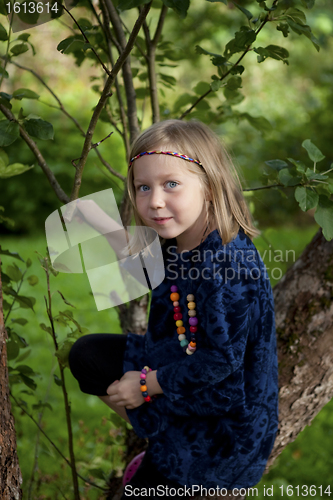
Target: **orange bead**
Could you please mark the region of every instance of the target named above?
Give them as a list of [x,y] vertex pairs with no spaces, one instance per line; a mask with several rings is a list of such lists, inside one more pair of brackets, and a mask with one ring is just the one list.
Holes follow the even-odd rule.
[[140,390],[143,392],[147,391],[147,386],[146,385],[142,385],[141,387],[140,385]]
[[170,298],[173,302],[176,301],[178,301],[180,297],[178,293],[174,292],[175,293],[171,293]]
[[191,347],[196,347],[196,343],[191,341],[190,344]]
[[181,326],[177,328],[177,332],[178,334],[182,334],[185,333],[186,330],[185,327]]
[[195,302],[189,302],[187,305],[188,309],[195,309],[196,305]]

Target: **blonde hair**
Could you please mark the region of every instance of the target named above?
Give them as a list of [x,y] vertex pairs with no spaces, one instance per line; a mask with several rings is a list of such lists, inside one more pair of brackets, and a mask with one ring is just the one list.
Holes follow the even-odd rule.
[[[260,233],[253,224],[251,215],[242,193],[242,188],[237,172],[229,155],[219,139],[208,126],[196,120],[186,122],[175,119],[171,119],[154,124],[144,131],[133,143],[130,154],[130,159],[142,152],[154,150],[162,150],[175,151],[202,162],[203,168],[192,162],[183,160],[183,167],[198,175],[204,191],[205,200],[210,195],[211,200],[210,204],[206,204],[206,222],[210,228],[216,226],[224,245],[229,243],[237,234],[241,226],[246,234],[252,239]],[[137,211],[133,169],[133,165],[128,169],[127,184],[128,193],[134,209],[134,215],[136,226],[146,226]],[[133,235],[128,250],[130,254],[139,252],[148,246],[143,233],[139,231]],[[166,240],[160,237],[161,246]]]

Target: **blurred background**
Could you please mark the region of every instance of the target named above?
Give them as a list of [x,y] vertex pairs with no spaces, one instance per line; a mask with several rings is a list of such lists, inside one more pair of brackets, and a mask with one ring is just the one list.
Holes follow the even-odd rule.
[[[317,0],[314,9],[306,10],[307,22],[321,45],[318,53],[310,40],[293,33],[286,39],[271,25],[260,34],[261,45],[277,44],[290,51],[289,65],[273,59],[256,64],[257,54],[249,53],[242,63],[245,67],[241,92],[244,98],[229,111],[222,89],[212,94],[189,117],[201,119],[210,125],[226,144],[240,173],[244,190],[259,187],[265,182],[266,160],[294,158],[313,168],[301,143],[308,138],[327,156],[320,166],[321,171],[328,170],[332,162],[333,98],[333,5],[331,1]],[[20,139],[5,149],[10,161],[36,166],[21,175],[0,179],[0,204],[13,223],[0,224],[0,244],[3,249],[18,253],[26,263],[29,258],[33,264],[26,270],[38,278],[34,285],[24,282],[20,293],[37,299],[32,309],[23,311],[28,324],[15,323],[15,330],[27,343],[22,352],[29,352],[29,364],[37,374],[34,379],[38,387],[33,391],[22,383],[14,387],[51,438],[67,454],[65,419],[62,408],[62,396],[57,383],[57,367],[51,336],[39,326],[48,322],[45,307],[46,279],[36,251],[45,256],[46,246],[44,227],[46,217],[61,205],[27,145]],[[178,117],[186,108],[187,94],[202,94],[214,70],[208,56],[198,54],[194,46],[199,45],[209,52],[221,54],[226,43],[238,29],[241,13],[230,4],[228,8],[200,0],[194,0],[184,21],[171,11],[168,15],[163,36],[164,52],[168,51],[168,61],[160,60],[159,73],[162,119]],[[36,56],[31,49],[12,61],[39,74],[58,96],[67,112],[86,130],[101,91],[103,78],[92,56],[84,60],[57,52],[57,45],[72,33],[73,22],[66,15],[31,30],[29,40],[36,48]],[[311,211],[303,213],[294,197],[294,190],[286,188],[248,191],[246,197],[261,235],[254,241],[265,261],[273,287],[319,230]],[[97,398],[82,394],[68,370],[66,374],[71,404],[75,446],[79,470],[102,487],[111,469],[117,476],[122,472],[126,427]],[[316,485],[314,498],[329,497],[326,487],[333,484],[333,402],[331,402],[281,455],[258,486],[259,498],[264,498],[264,487],[275,486],[274,498],[281,495],[280,486]],[[64,191],[70,196],[74,175],[72,160],[80,156],[84,140],[73,122],[55,107],[58,103],[32,73],[10,62],[6,67],[9,77],[2,80],[1,91],[11,94],[18,88],[30,88],[40,96],[38,100],[26,99],[16,102],[12,111],[16,114],[22,106],[24,115],[33,113],[52,123],[55,131],[54,140],[35,140]],[[70,498],[70,469],[37,430],[36,425],[14,405],[17,433],[19,458],[24,480],[24,499]],[[50,277],[55,311],[68,309],[57,290],[73,305],[73,316],[86,333],[120,333],[118,317],[114,309],[97,312],[86,275],[60,275]],[[84,171],[80,197],[111,187],[119,204],[124,186],[101,165],[95,153],[91,151]],[[127,166],[123,144],[118,134],[114,134],[99,146],[100,152],[115,170],[126,176]],[[145,98],[148,85],[147,76],[138,61],[136,81],[140,122],[143,129],[150,125],[151,111]],[[95,130],[94,142],[101,140],[114,130],[106,115]],[[103,498],[100,490],[82,483],[82,498],[92,499]],[[95,21],[84,6],[71,10],[76,19],[83,17]],[[59,342],[65,338],[69,326],[58,320]],[[13,257],[2,255],[3,270],[13,265]],[[123,15],[129,26],[135,16],[131,10]],[[22,272],[27,268],[23,261],[14,260]],[[259,120],[249,120],[241,119],[245,112]],[[0,42],[1,54],[6,53],[6,42]],[[239,2],[249,9],[254,2]],[[33,409],[37,401],[44,405]]]

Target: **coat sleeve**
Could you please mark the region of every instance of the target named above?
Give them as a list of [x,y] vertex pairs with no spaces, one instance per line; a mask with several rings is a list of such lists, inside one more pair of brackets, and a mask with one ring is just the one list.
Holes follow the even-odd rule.
[[[240,266],[234,261],[221,266],[219,274],[210,269],[196,292],[197,314],[204,338],[204,346],[200,345],[198,334],[197,351],[180,362],[175,362],[159,368],[157,372],[157,379],[166,398],[172,403],[177,403],[185,408],[190,400],[196,403],[200,413],[200,397],[204,405],[208,395],[223,402],[223,395],[220,390],[224,380],[242,367],[249,332],[251,325],[251,319],[258,292],[258,284],[249,276],[248,269]],[[228,273],[220,272],[228,268]],[[228,397],[225,397],[224,402],[228,403]]]

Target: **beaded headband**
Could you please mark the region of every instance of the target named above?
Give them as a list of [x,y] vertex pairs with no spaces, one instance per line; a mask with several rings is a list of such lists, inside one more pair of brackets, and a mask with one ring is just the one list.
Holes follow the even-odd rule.
[[145,155],[158,154],[163,154],[172,156],[177,157],[183,159],[187,161],[193,162],[197,164],[203,168],[203,166],[201,162],[192,158],[191,158],[186,155],[180,154],[176,152],[166,151],[161,151],[156,150],[152,151],[148,151],[140,153],[132,158],[130,160],[128,168],[130,168],[133,162],[137,159]]

